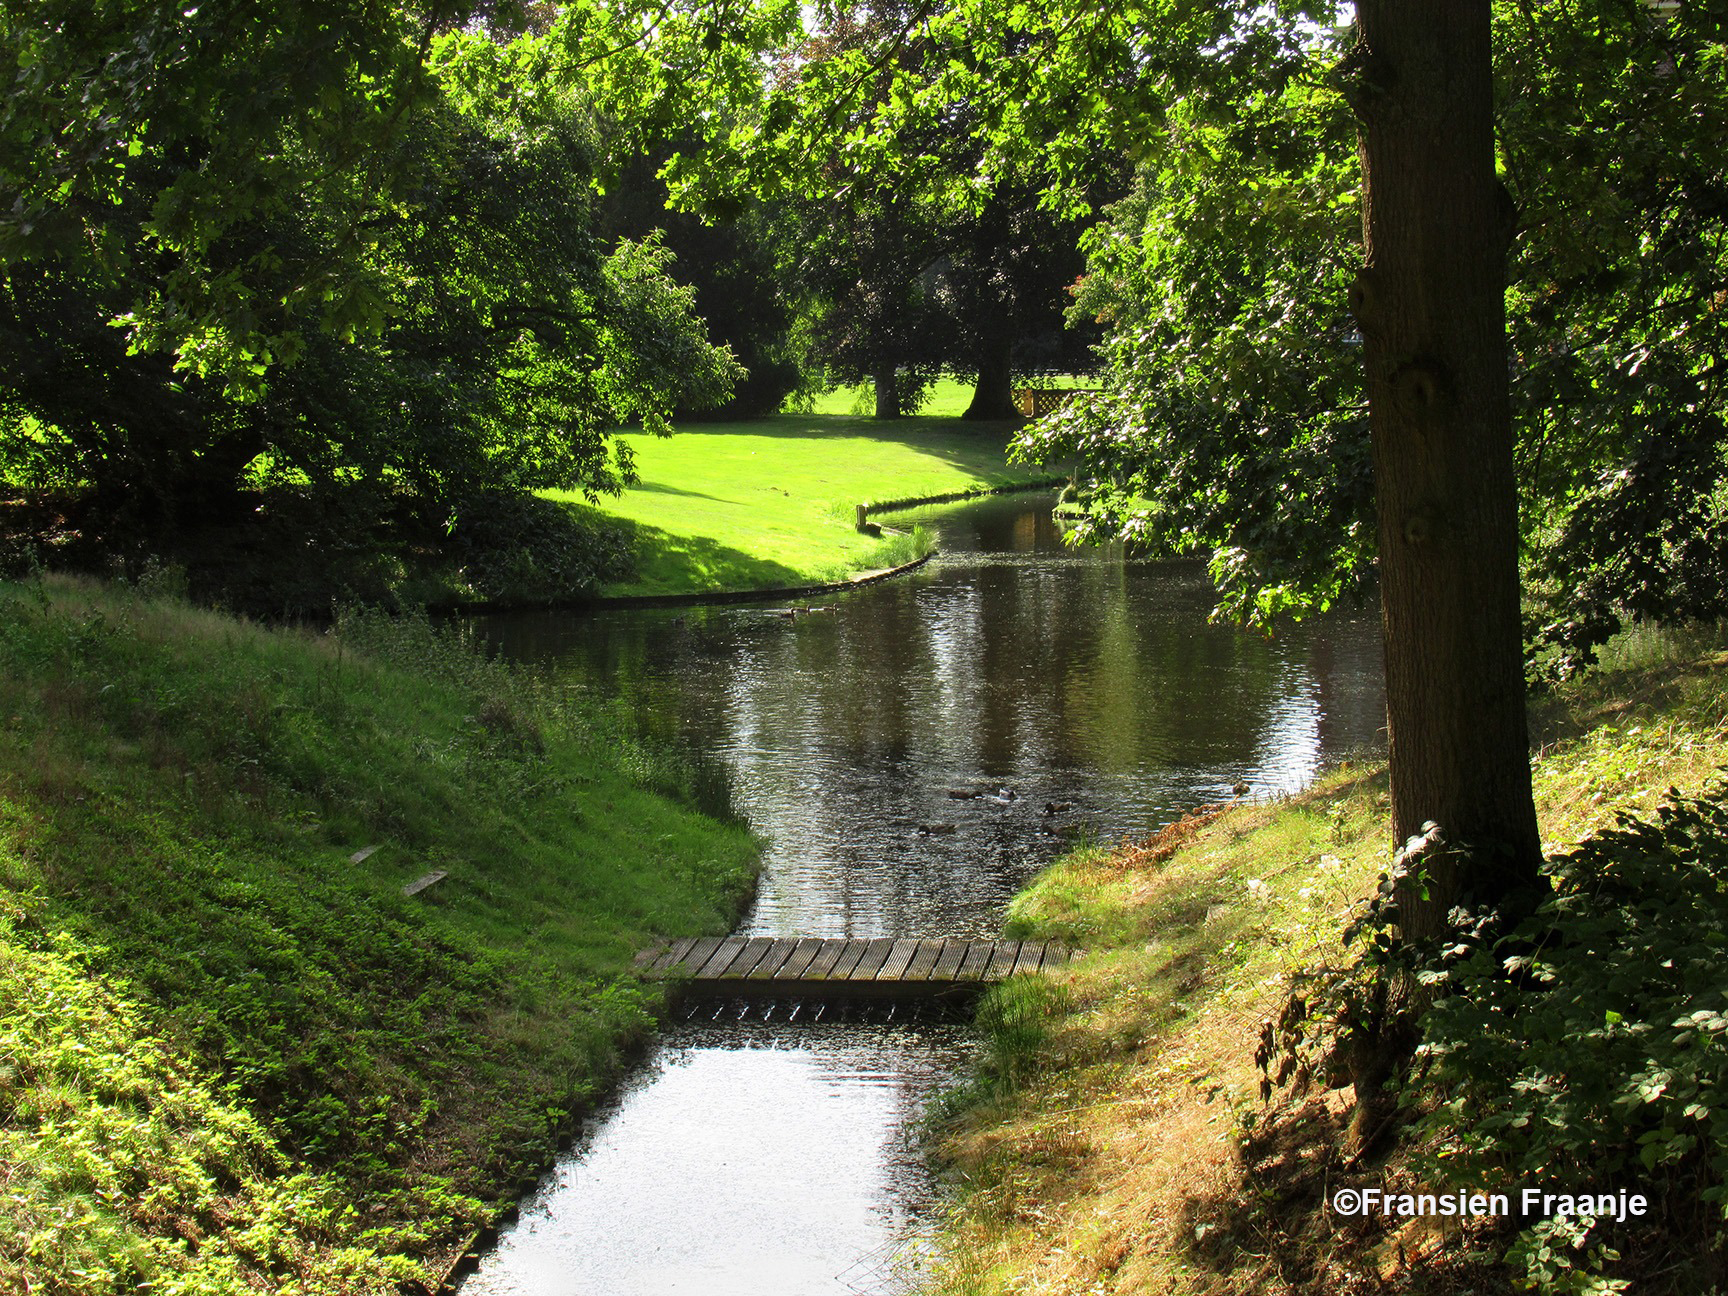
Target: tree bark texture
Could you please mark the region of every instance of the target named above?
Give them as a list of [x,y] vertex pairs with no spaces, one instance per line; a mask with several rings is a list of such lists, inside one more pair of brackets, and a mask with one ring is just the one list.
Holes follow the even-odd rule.
[[1534,887],[1541,853],[1530,782],[1520,619],[1519,548],[1504,313],[1505,261],[1513,223],[1510,201],[1495,174],[1489,0],[1360,0],[1357,45],[1346,62],[1347,84],[1360,124],[1366,258],[1350,300],[1363,336],[1376,490],[1393,824],[1400,845],[1434,821],[1448,847],[1474,847],[1468,858],[1444,847],[1426,853],[1427,898],[1412,884],[1399,896],[1400,928],[1409,938],[1435,935],[1461,899],[1489,905]]
[[873,377],[875,400],[874,417],[878,419],[899,419],[903,414],[896,366],[890,362],[876,367]]
[[[976,388],[971,402],[960,417],[971,420],[1019,419],[1020,415],[1012,397],[1012,348],[1015,340],[1010,326],[988,332],[980,345]],[[1003,324],[1009,324],[1006,315]]]

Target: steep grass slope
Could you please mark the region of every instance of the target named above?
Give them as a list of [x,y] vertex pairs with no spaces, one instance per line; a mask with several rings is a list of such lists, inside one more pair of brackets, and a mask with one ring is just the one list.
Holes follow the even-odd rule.
[[[632,953],[656,933],[721,932],[751,885],[757,844],[741,825],[713,819],[668,796],[695,784],[690,771],[639,747],[594,704],[483,661],[422,624],[351,618],[328,636],[269,630],[124,589],[51,581],[0,590],[0,1291],[366,1292],[433,1283],[455,1242],[515,1191],[651,1024],[657,1001],[627,971]],[[434,870],[448,876],[409,898],[403,886]]]

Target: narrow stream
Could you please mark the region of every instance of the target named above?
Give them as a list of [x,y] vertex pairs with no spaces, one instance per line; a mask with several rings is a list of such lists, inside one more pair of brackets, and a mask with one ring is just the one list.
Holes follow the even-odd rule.
[[[1066,549],[1050,519],[1051,497],[1018,495],[896,515],[934,530],[942,555],[917,574],[816,603],[809,613],[757,607],[494,618],[480,632],[512,657],[558,663],[619,693],[651,728],[725,761],[739,806],[770,841],[759,896],[738,932],[774,936],[984,936],[996,933],[1009,897],[1077,835],[1139,835],[1245,782],[1256,796],[1296,789],[1329,762],[1379,749],[1383,716],[1378,630],[1370,614],[1333,618],[1267,640],[1206,622],[1212,596],[1200,565],[1134,561],[1115,551]],[[644,1296],[684,1292],[762,1296],[884,1295],[913,1289],[933,1187],[915,1145],[917,1117],[931,1094],[964,1066],[967,1034],[952,1023],[788,1020],[784,1004],[767,1021],[735,1015],[675,1026],[523,1208],[521,1217],[463,1287],[463,1296]]]

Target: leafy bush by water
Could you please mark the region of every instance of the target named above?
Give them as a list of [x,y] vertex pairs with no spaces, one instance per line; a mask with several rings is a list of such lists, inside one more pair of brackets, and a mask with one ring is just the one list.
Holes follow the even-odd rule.
[[490,492],[465,502],[454,521],[449,543],[450,557],[460,564],[462,576],[474,598],[520,601],[569,598],[596,592],[602,585],[627,580],[635,574],[633,528],[594,511],[535,496]]

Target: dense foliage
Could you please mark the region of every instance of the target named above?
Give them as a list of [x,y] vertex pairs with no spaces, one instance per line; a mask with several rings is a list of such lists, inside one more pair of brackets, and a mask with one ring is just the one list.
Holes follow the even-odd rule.
[[1068,406],[1026,433],[1019,453],[1056,462],[1078,458],[1089,489],[1081,538],[1117,532],[1161,552],[1207,554],[1228,612],[1261,623],[1311,600],[1323,607],[1358,583],[1373,553],[1372,493],[1359,342],[1345,302],[1359,259],[1360,218],[1353,124],[1337,96],[1324,95],[1293,62],[1266,88],[1229,104],[1199,93],[1172,105],[1154,157],[1143,165],[1136,191],[1087,235],[1088,273],[1073,309],[1100,318],[1109,329],[1100,395]]
[[634,160],[608,180],[600,217],[606,233],[637,239],[658,235],[675,256],[676,275],[695,290],[694,306],[714,339],[728,347],[745,370],[729,402],[708,408],[679,408],[677,418],[711,420],[766,417],[777,413],[790,394],[807,392],[817,377],[807,373],[794,339],[796,295],[786,290],[781,259],[789,221],[783,205],[751,200],[708,221],[694,213],[671,209],[665,181],[658,175],[671,146],[663,146]]
[[[1526,565],[1550,668],[1573,669],[1626,620],[1720,616],[1724,610],[1728,442],[1719,393],[1725,342],[1720,290],[1728,160],[1716,121],[1728,103],[1728,69],[1718,28],[1701,12],[1602,4],[1496,8],[1502,175],[1517,211],[1509,321]],[[1365,411],[1357,341],[1346,304],[1359,249],[1355,128],[1328,68],[1340,50],[1263,16],[1258,38],[1270,48],[1258,90],[1199,82],[1171,101],[1133,194],[1089,238],[1089,277],[1077,308],[1109,323],[1107,392],[1028,432],[1023,452],[1056,460],[1077,454],[1093,486],[1090,531],[1136,535],[1167,551],[1211,551],[1225,611],[1254,622],[1329,602],[1367,577],[1374,559]]]
[[1502,155],[1523,228],[1514,247],[1510,323],[1531,570],[1543,603],[1542,639],[1556,647],[1555,665],[1566,670],[1587,660],[1623,621],[1721,617],[1728,610],[1728,418],[1723,402],[1728,323],[1723,285],[1728,253],[1728,140],[1712,124],[1728,113],[1728,32],[1718,11],[1600,4],[1499,9]]
[[[1629,816],[1548,865],[1554,896],[1495,952],[1480,950],[1445,975],[1445,995],[1424,1019],[1425,1084],[1446,1098],[1422,1120],[1423,1130],[1446,1140],[1445,1176],[1474,1190],[1486,1182],[1555,1189],[1556,1184],[1632,1187],[1651,1201],[1641,1228],[1662,1230],[1672,1259],[1692,1267],[1691,1286],[1702,1291],[1721,1276],[1722,1258],[1712,1246],[1728,1216],[1728,1112],[1721,1105],[1728,1074],[1728,1003],[1724,999],[1719,952],[1728,928],[1728,814],[1720,786],[1702,798],[1674,796],[1649,820]],[[1595,1273],[1612,1255],[1609,1220],[1595,1215],[1581,1220],[1556,1217],[1533,1225],[1511,1254],[1542,1291],[1608,1291],[1624,1286]],[[1645,1255],[1662,1250],[1640,1240]]]
[[258,22],[211,8],[111,5],[97,22],[56,19],[55,5],[8,9],[0,34],[15,90],[0,107],[1,250],[9,287],[0,317],[0,469],[15,489],[78,491],[94,504],[85,520],[119,534],[161,535],[232,500],[246,471],[315,491],[364,485],[450,509],[484,489],[616,491],[631,469],[607,429],[630,420],[662,433],[671,408],[723,399],[740,374],[733,359],[709,342],[664,248],[650,239],[607,246],[597,234],[594,191],[601,155],[585,82],[558,69],[574,57],[558,30],[505,43],[495,32],[449,29],[469,13],[330,5]]

